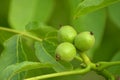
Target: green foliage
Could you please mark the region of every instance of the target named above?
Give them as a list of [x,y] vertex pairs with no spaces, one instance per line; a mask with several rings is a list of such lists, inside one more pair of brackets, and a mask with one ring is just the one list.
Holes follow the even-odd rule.
[[[46,22],[50,15],[53,9],[54,4],[54,0],[49,0],[51,1],[47,0],[24,0],[26,1],[22,0],[23,1],[15,0],[11,0],[10,7],[9,18],[8,16],[10,24],[13,28],[14,28],[18,30],[23,30],[25,29],[25,25],[30,22],[35,20],[36,22],[36,20],[42,22]],[[21,15],[22,14],[24,15]]]
[[120,0],[85,0],[83,1],[82,1],[79,5],[77,9],[75,18],[81,15],[83,15],[95,10],[97,10],[104,7],[116,2],[119,2]]
[[[109,74],[110,71],[113,75],[120,76],[120,69],[119,71],[120,65],[119,60],[120,54],[120,36],[119,38],[120,30],[120,10],[119,12],[120,4],[120,0],[5,0],[1,0],[0,3],[0,53],[0,80],[22,80],[26,78],[29,80],[32,80],[28,78],[38,76],[38,78],[44,79],[47,78],[52,78],[47,80],[81,80],[88,80],[85,75],[84,77],[78,74],[88,73],[86,72],[90,71],[90,68],[98,73],[103,75],[107,80],[108,76],[107,78],[105,75],[109,76],[109,78],[113,78],[111,74]],[[77,56],[73,61],[69,62],[60,61],[56,61],[55,56],[55,50],[56,48],[59,44],[57,34],[59,29],[62,24],[62,26],[67,25],[71,25],[77,32],[78,33],[85,31],[91,31],[94,33],[96,41],[94,46],[87,53],[91,60],[92,61],[90,62],[88,57],[84,55],[81,55],[81,57]],[[113,66],[103,71],[98,72],[101,67],[97,63],[97,67],[92,62],[99,62],[103,61],[113,62],[114,63],[106,63],[110,65],[117,64],[119,64],[117,66]],[[98,78],[97,80],[103,80],[96,75],[94,76]],[[88,67],[88,62],[90,63],[89,65],[93,67]],[[103,62],[103,66],[107,67],[105,66],[107,65]],[[115,63],[112,61],[118,61],[118,63]],[[94,75],[96,73],[91,73],[91,75],[93,74]],[[91,77],[89,74],[87,77]],[[70,76],[72,75],[70,74],[76,74],[74,75]],[[81,63],[85,63],[86,64],[81,64]],[[42,76],[40,77],[40,75],[44,75]],[[63,76],[63,77],[59,77],[59,76]]]
[[[22,43],[19,35],[17,36],[16,34],[15,36],[7,40],[4,44],[4,48],[5,48],[3,52],[2,54],[1,52],[0,61],[0,66],[1,64],[0,69],[1,72],[0,73],[2,76],[2,73],[6,73],[4,70],[9,66],[13,64],[19,63],[25,61],[26,61],[26,56],[22,47]],[[24,74],[22,73],[15,76],[15,78],[19,80],[19,77],[17,76],[20,76],[20,79],[24,77],[25,76],[21,74]],[[1,80],[8,80],[4,78],[7,78],[5,77],[0,77]]]
[[[120,76],[120,69],[119,71],[120,66],[119,65],[115,65],[117,66],[114,66],[108,69],[110,71],[117,76]],[[120,51],[119,51],[116,53],[115,54],[112,59],[111,61],[120,61],[120,57],[119,59],[120,55]]]
[[49,34],[53,32],[57,32],[58,31],[54,28],[50,26],[48,26],[42,23],[38,22],[32,22],[28,24],[28,26],[27,24],[25,28],[26,30],[27,31],[41,38],[45,38],[47,36],[47,37],[50,37],[46,35],[48,35]]
[[113,4],[113,5],[108,7],[108,11],[111,19],[117,26],[118,27],[120,27],[119,20],[120,22],[120,15],[119,17],[120,11],[118,11],[119,6],[120,8],[120,3],[116,3],[118,4]]
[[[33,62],[23,61],[25,62],[18,63],[8,66],[7,65],[7,69],[6,67],[1,73],[0,78],[2,80],[7,80],[12,79],[13,76],[21,72],[33,69],[42,68],[48,68],[52,66],[49,64],[41,63],[37,62]],[[18,80],[24,79],[24,77],[22,79],[20,76],[20,79],[19,78],[16,80]],[[21,75],[25,76],[25,74],[23,74]]]

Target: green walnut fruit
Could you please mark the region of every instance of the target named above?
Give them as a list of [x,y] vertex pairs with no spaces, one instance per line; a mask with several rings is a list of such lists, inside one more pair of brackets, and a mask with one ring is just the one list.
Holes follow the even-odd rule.
[[89,49],[93,46],[95,42],[95,38],[92,32],[86,31],[84,32],[82,32],[78,34],[75,38],[74,43],[77,49],[83,52],[83,51],[87,51]]
[[76,55],[76,49],[73,44],[72,44],[68,42],[65,42],[61,43],[56,49],[56,53],[55,51],[56,56],[56,60],[61,60],[69,62],[69,61],[73,60]]
[[58,32],[58,38],[59,42],[68,42],[73,43],[73,41],[75,37],[77,34],[77,33],[73,27],[69,26],[62,26]]

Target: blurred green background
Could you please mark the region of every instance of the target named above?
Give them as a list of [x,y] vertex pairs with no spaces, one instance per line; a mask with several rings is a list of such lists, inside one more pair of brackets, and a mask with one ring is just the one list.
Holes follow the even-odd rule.
[[[53,27],[57,29],[62,25],[71,25],[76,29],[78,33],[82,31],[87,31],[85,30],[93,31],[95,35],[96,39],[96,43],[94,47],[88,53],[89,56],[93,62],[104,61],[113,61],[120,60],[120,2],[95,11],[84,15],[76,19],[73,19],[74,13],[78,4],[83,0],[0,0],[0,26],[10,28],[21,31],[25,31],[25,26],[29,23],[33,21],[38,21],[45,24]],[[92,72],[84,76],[82,79],[83,80],[104,80],[102,79],[104,78],[100,77],[93,72]],[[82,76],[77,75],[76,76],[60,77],[54,79],[57,80],[70,80],[70,79],[74,78],[74,80],[80,80],[78,79]],[[120,76],[120,69],[118,72],[118,70],[120,67],[120,66],[116,66],[109,69],[111,72],[118,76]],[[1,49],[3,48],[1,44]]]

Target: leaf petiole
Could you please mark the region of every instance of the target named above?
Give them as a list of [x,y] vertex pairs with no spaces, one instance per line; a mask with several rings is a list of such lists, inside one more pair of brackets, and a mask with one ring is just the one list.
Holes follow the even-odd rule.
[[116,61],[112,62],[101,62],[97,63],[98,65],[98,70],[101,70],[112,66],[119,65],[120,65],[120,61]]
[[34,36],[31,35],[26,32],[22,32],[11,29],[7,28],[0,27],[0,30],[7,31],[13,33],[19,34],[33,39],[41,42],[43,40],[39,38],[38,37]]

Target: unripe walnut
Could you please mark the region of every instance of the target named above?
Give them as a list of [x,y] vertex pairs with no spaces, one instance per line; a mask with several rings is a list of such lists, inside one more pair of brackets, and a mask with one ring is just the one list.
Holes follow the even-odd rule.
[[59,45],[58,46],[56,49],[56,53],[55,51],[56,56],[56,60],[61,60],[69,62],[69,61],[73,60],[76,55],[76,49],[73,44],[72,44],[68,42],[64,42]]
[[59,29],[58,34],[58,41],[61,42],[68,42],[73,43],[73,41],[75,37],[77,34],[77,33],[73,27],[69,26],[63,26]]
[[83,51],[87,51],[89,49],[93,46],[95,42],[95,38],[92,32],[86,31],[84,32],[82,32],[78,34],[75,38],[74,43],[77,49],[83,52]]

